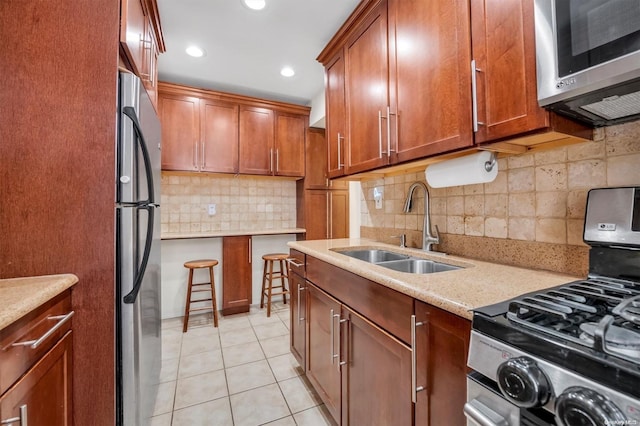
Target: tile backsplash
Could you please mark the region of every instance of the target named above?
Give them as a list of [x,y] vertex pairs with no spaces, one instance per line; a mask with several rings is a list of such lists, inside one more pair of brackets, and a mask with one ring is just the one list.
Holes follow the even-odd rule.
[[[209,233],[223,231],[262,231],[272,229],[291,229],[296,227],[296,182],[292,180],[246,176],[232,176],[185,173],[162,171],[162,198],[161,223],[163,235],[176,234]],[[216,214],[212,216],[208,215],[208,204],[216,204]]]
[[[511,240],[515,250],[525,248],[516,242],[538,243],[550,247],[558,244],[564,252],[574,250],[586,253],[586,246],[582,241],[586,196],[590,188],[607,186],[640,185],[640,121],[599,129],[594,132],[594,141],[543,151],[499,158],[499,174],[492,183],[438,189],[430,188],[431,213],[432,223],[438,226],[446,243],[448,234],[451,240],[460,241],[460,237],[468,237],[467,242],[480,242],[477,238]],[[423,211],[423,194],[420,190],[415,194],[414,211],[408,214],[401,213],[409,185],[415,181],[425,181],[424,172],[362,182],[361,235],[397,243],[391,236],[406,232],[413,246],[420,246]],[[374,209],[373,187],[385,187],[383,209]],[[492,253],[474,253],[474,257],[490,257]],[[465,252],[465,245],[457,243],[456,248]],[[467,253],[454,253],[467,256],[474,250],[470,247]],[[582,265],[575,270],[581,272],[586,266]],[[508,263],[520,264],[516,259]]]

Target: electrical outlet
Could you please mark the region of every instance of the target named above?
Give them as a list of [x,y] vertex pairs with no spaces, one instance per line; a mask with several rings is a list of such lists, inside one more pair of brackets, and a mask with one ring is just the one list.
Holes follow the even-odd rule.
[[216,204],[209,204],[208,207],[208,214],[209,216],[213,216],[216,215]]
[[383,205],[382,200],[383,202],[383,188],[379,187],[375,187],[373,190],[373,195],[375,207],[377,209],[382,209]]

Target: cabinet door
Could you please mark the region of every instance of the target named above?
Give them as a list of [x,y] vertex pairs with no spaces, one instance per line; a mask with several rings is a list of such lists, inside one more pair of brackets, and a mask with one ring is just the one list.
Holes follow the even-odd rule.
[[476,143],[484,142],[507,137],[548,126],[548,114],[537,104],[537,91],[534,22],[534,0],[507,0],[503,1],[487,0],[471,0],[471,8],[473,57],[477,68],[478,120],[484,124],[479,125],[476,135]]
[[375,7],[360,25],[359,30],[349,40],[346,47],[346,96],[348,131],[346,166],[346,173],[351,174],[379,167],[388,164],[388,136],[390,132],[387,119],[388,99],[388,68],[387,1],[383,0],[379,5]]
[[231,173],[237,173],[239,157],[238,138],[238,105],[226,102],[208,99],[202,99],[200,103],[201,137],[201,170],[210,172]]
[[162,170],[198,171],[200,162],[199,145],[199,98],[172,94],[160,93],[158,101],[160,120],[162,124]]
[[[72,332],[70,331],[48,352],[12,387],[0,398],[0,423],[4,424],[7,419],[21,417],[21,406],[26,413],[29,426],[47,426],[54,425],[65,426],[73,424],[72,415]],[[27,424],[26,419],[12,423],[15,424]]]
[[442,425],[442,419],[447,419],[449,424],[461,425],[466,424],[463,408],[466,401],[466,383],[468,346],[471,325],[470,321],[424,303],[416,301],[415,306],[415,311],[417,323],[423,323],[416,330],[417,386],[422,386],[426,389],[418,392],[415,410],[416,425]]
[[330,196],[329,201],[329,238],[348,238],[349,234],[349,192],[345,190],[333,190],[329,192]]
[[256,174],[269,175],[273,173],[274,169],[274,116],[272,110],[264,108],[241,106],[239,116],[239,152],[240,156],[239,165],[239,172],[247,174]]
[[339,331],[340,325],[339,320],[341,307],[340,303],[310,283],[307,285],[308,307],[308,353],[307,376],[325,404],[326,408],[339,424],[341,412],[341,375],[339,359],[337,352],[339,348]]
[[303,116],[291,115],[277,113],[275,118],[276,122],[275,154],[275,164],[273,168],[275,175],[284,176],[305,177],[305,135],[307,127],[308,117]]
[[[399,426],[412,424],[411,375],[411,352],[408,347],[361,316],[343,306],[343,316],[348,322],[343,326],[341,360],[347,364],[343,368],[343,408],[342,425],[390,425]],[[440,425],[446,419],[447,424],[464,424],[449,421],[450,417],[440,417]],[[424,424],[416,421],[416,425]]]
[[148,16],[145,20],[144,60],[144,65],[140,75],[144,86],[153,104],[157,108],[157,64],[159,53],[158,45],[152,23]]
[[304,226],[306,230],[306,240],[324,239],[328,238],[328,232],[329,220],[328,215],[329,193],[325,190],[306,190],[304,196],[304,212],[305,221]]
[[294,273],[290,269],[289,274],[289,286],[291,294],[290,317],[290,343],[291,351],[304,371],[306,368],[306,302],[307,297],[306,280],[302,277]]
[[143,0],[121,0],[120,42],[131,65],[135,74],[141,77],[144,67],[146,24],[147,19],[144,8]]
[[325,155],[327,159],[328,177],[335,177],[344,175],[345,150],[346,136],[345,74],[345,63],[343,51],[342,50],[326,65],[325,72],[326,81],[325,88],[326,107],[327,149]]
[[327,142],[325,138],[325,129],[311,128],[307,131],[306,146],[306,153],[305,158],[306,166],[304,184],[305,189],[328,189],[327,158]]
[[226,315],[249,311],[252,298],[252,292],[251,237],[245,236],[232,236],[230,237],[223,237],[223,260],[222,307],[222,314]]
[[391,123],[392,151],[392,162],[404,162],[473,145],[471,106],[471,77],[470,64],[471,52],[469,0],[389,0],[390,66],[390,90],[392,110]]

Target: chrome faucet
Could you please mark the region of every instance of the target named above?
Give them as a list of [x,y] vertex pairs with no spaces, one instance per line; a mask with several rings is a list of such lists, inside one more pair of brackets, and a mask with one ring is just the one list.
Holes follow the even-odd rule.
[[429,194],[428,189],[425,183],[418,181],[412,184],[409,188],[403,210],[405,214],[411,211],[413,196],[416,188],[421,187],[423,188],[425,193],[424,202],[424,213],[423,236],[422,235],[423,243],[422,250],[427,251],[431,251],[431,245],[440,243],[439,236],[439,231],[437,225],[435,227],[436,231],[435,236],[431,234],[429,203]]

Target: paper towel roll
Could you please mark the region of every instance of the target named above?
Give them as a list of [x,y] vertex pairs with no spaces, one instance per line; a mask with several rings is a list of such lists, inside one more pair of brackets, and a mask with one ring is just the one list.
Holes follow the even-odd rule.
[[425,171],[427,183],[432,187],[438,188],[491,182],[496,178],[498,171],[498,165],[496,161],[490,171],[486,171],[485,163],[492,161],[492,153],[487,151],[483,151],[474,154],[440,162],[428,166]]

